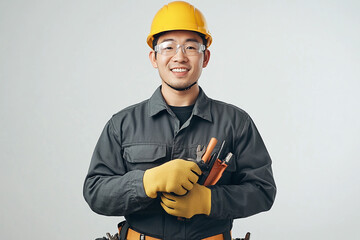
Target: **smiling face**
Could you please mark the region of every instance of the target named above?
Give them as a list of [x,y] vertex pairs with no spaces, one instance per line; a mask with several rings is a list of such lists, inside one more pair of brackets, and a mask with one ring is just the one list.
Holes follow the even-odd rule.
[[[197,82],[202,72],[202,68],[206,67],[208,63],[210,55],[210,51],[206,50],[195,55],[188,56],[188,55],[183,53],[181,46],[175,55],[171,56],[166,56],[162,54],[155,54],[155,51],[150,52],[149,58],[154,68],[157,68],[160,76],[163,82],[163,87],[167,87],[166,85],[170,86],[174,89],[183,89],[187,88],[193,84]],[[201,37],[197,33],[189,31],[170,31],[160,36],[158,40],[158,44],[165,42],[174,42],[181,45],[191,42],[196,42],[203,43]]]

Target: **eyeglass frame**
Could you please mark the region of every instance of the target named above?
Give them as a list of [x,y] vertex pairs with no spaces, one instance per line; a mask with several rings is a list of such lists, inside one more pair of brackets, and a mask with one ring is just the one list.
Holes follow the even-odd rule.
[[[177,43],[174,41],[165,41],[161,43],[156,45],[154,48],[154,50],[155,52],[165,56],[175,56],[178,52],[179,48],[181,47],[183,55],[184,54],[190,56],[197,56],[195,55],[188,55],[188,53],[186,53],[185,46],[188,43],[182,44],[176,44],[176,50],[174,54],[170,55],[163,54],[161,53],[159,48],[160,46],[161,45],[165,43],[170,42]],[[206,50],[206,46],[203,44],[196,41],[192,41],[193,43],[197,43],[199,46],[199,50],[197,52],[198,54],[205,51]]]

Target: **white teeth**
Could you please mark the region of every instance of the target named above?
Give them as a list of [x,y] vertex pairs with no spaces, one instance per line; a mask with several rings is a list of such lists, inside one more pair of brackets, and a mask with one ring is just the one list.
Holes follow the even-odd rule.
[[181,68],[182,69],[178,68],[172,69],[173,72],[185,72],[189,70],[185,69]]

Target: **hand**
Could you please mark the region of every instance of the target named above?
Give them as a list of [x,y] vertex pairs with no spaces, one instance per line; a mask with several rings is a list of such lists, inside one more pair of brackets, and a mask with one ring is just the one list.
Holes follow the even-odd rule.
[[166,212],[172,215],[180,217],[190,218],[197,214],[204,214],[209,215],[211,210],[211,190],[205,186],[195,183],[193,189],[184,196],[175,196],[171,194],[166,193],[162,193],[161,200],[161,205]]
[[157,192],[161,192],[174,193],[178,195],[183,195],[192,189],[194,184],[198,181],[198,179],[202,172],[198,166],[195,162],[180,159],[176,159],[161,165],[157,167],[152,168],[145,171],[143,179],[144,188],[147,195],[152,198],[156,198]]

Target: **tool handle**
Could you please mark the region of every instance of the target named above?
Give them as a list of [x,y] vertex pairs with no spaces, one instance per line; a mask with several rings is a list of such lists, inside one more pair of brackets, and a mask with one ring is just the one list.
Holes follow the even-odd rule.
[[203,156],[202,155],[202,159],[205,163],[210,159],[212,151],[213,151],[218,141],[217,139],[213,137],[213,138],[210,139],[209,143],[205,152]]
[[203,185],[206,186],[208,186],[215,185],[221,177],[223,173],[227,167],[228,165],[224,163],[218,159],[217,159],[214,164],[210,172]]

